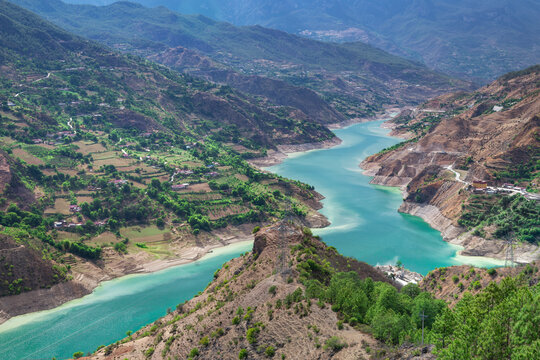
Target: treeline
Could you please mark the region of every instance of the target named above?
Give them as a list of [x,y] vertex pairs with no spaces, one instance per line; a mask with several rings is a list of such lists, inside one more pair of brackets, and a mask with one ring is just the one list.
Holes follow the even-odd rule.
[[378,339],[390,345],[397,345],[405,343],[420,343],[422,338],[422,315],[424,319],[424,342],[436,345],[435,352],[439,359],[448,360],[487,359],[537,359],[540,352],[540,285],[531,286],[527,276],[539,269],[528,266],[518,278],[505,278],[498,284],[493,282],[475,296],[467,292],[454,308],[450,308],[443,300],[435,299],[430,293],[421,291],[416,284],[405,285],[400,291],[388,283],[374,281],[369,278],[363,279],[355,272],[338,272],[325,255],[312,244],[306,235],[302,245],[293,246],[292,252],[299,261],[296,268],[300,273],[300,280],[306,287],[305,293],[306,297],[319,300],[319,306],[329,302],[338,314],[338,329],[344,321],[354,327],[363,324],[369,326],[373,335]]

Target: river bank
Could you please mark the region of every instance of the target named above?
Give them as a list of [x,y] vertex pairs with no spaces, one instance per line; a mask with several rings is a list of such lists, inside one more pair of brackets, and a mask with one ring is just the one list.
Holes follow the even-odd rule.
[[[278,145],[276,150],[269,150],[266,157],[256,158],[248,160],[250,164],[259,168],[265,168],[277,165],[281,163],[291,155],[289,154],[302,153],[313,150],[328,149],[340,145],[343,141],[337,136],[332,139],[315,143],[309,143],[293,145]],[[326,126],[331,130],[335,130],[342,129],[355,124],[377,121],[386,120],[398,114],[401,110],[400,108],[390,107],[383,112],[372,117],[362,118],[355,118],[347,120],[343,122],[330,124]]]
[[115,342],[126,337],[126,331],[135,331],[163,316],[185,301],[194,298],[213,278],[214,272],[226,262],[251,250],[254,244],[251,240],[246,242],[237,242],[228,246],[217,248],[200,259],[180,266],[171,267],[157,272],[132,274],[101,283],[91,294],[69,302],[50,310],[35,312],[12,318],[0,326],[0,360],[42,359],[69,359],[76,351],[93,352],[99,346]]
[[[457,256],[475,258],[481,261],[490,262],[497,261],[503,265],[509,251],[508,245],[504,240],[488,239],[473,235],[472,231],[468,231],[446,216],[440,206],[445,206],[446,213],[455,214],[459,213],[460,203],[451,204],[450,198],[457,199],[457,194],[463,187],[458,182],[444,187],[445,193],[436,197],[437,201],[424,204],[404,200],[400,206],[398,212],[420,217],[432,227],[440,232],[445,242],[464,248],[458,252]],[[370,183],[376,185],[387,186],[399,188],[404,199],[408,197],[407,187],[414,179],[415,171],[410,171],[409,167],[414,167],[413,163],[403,165],[404,167],[397,175],[393,174],[389,175],[380,174],[381,164],[376,161],[368,161],[364,159],[359,165],[364,175],[372,177]],[[540,258],[540,247],[530,244],[513,244],[514,262],[519,263],[529,263]],[[396,124],[387,121],[382,124],[383,128],[390,130],[390,135],[404,139],[410,139],[412,134],[395,131]],[[416,154],[417,161],[421,161],[423,154]],[[444,158],[442,166],[446,164]],[[435,161],[429,164],[437,164]]]
[[103,261],[97,263],[81,260],[81,262],[72,268],[72,274],[73,280],[55,285],[47,289],[39,289],[12,296],[0,297],[0,325],[13,317],[26,314],[55,308],[73,300],[81,298],[93,292],[101,283],[132,274],[139,274],[152,273],[176,266],[189,264],[198,260],[218,249],[242,242],[253,241],[252,225],[221,229],[212,234],[219,239],[213,243],[209,243],[203,246],[190,246],[179,249],[177,257],[157,259],[142,251],[134,254],[123,255],[110,248],[104,248]]

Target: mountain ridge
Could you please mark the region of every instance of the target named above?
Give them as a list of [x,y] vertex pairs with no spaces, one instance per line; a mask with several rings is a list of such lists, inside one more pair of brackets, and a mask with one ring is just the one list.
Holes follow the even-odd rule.
[[[405,201],[399,210],[422,217],[443,233],[444,239],[466,247],[464,254],[489,256],[505,259],[508,246],[506,238],[512,237],[520,243],[516,250],[516,259],[520,262],[530,262],[538,256],[538,243],[540,239],[539,207],[537,198],[539,173],[538,162],[540,155],[540,100],[539,93],[540,65],[502,76],[498,80],[472,93],[454,93],[432,99],[417,109],[404,111],[393,120],[394,134],[404,136],[409,140],[367,158],[361,165],[373,177],[372,183],[400,186],[404,192]],[[474,189],[474,182],[486,181],[491,190]],[[521,188],[516,196],[514,187]]]
[[[33,0],[16,0],[15,2],[35,11],[69,30],[122,50],[153,57],[162,52],[180,46],[197,51],[228,68],[245,75],[261,75],[313,90],[349,118],[373,116],[375,112],[381,111],[383,104],[408,104],[417,102],[451,89],[468,88],[469,84],[432,71],[422,65],[392,55],[366,44],[356,42],[347,44],[326,43],[258,26],[238,27],[199,16],[189,16],[176,13],[164,8],[146,8],[118,3],[102,7],[68,5],[56,0],[45,10]],[[167,63],[174,64],[176,60],[170,59]]]
[[16,266],[14,271],[0,271],[2,304],[0,322],[25,312],[47,309],[90,292],[100,281],[144,270],[146,265],[155,261],[160,267],[175,261],[201,256],[212,248],[237,241],[254,227],[288,216],[319,226],[325,223],[324,218],[315,212],[321,198],[309,185],[260,172],[249,165],[246,159],[260,156],[282,144],[302,144],[307,142],[336,141],[334,134],[297,109],[269,104],[232,89],[186,75],[133,55],[122,54],[97,43],[66,32],[27,10],[5,1],[0,1],[0,18],[4,26],[0,26],[0,68],[0,237],[13,246],[3,250],[7,266]]
[[[391,0],[383,3],[366,0],[346,1],[311,1],[299,0],[276,3],[265,0],[246,2],[237,0],[221,1],[208,0],[175,2],[168,0],[138,0],[146,6],[163,6],[185,13],[201,13],[216,19],[230,21],[238,25],[250,25],[257,24],[315,38],[339,41],[362,40],[395,54],[426,63],[430,67],[449,73],[486,83],[505,73],[538,63],[540,58],[538,17],[540,9],[536,1],[522,1],[518,3],[509,0],[487,1],[443,1],[421,0],[407,1]],[[73,3],[109,4],[114,1],[88,0],[69,0]]]

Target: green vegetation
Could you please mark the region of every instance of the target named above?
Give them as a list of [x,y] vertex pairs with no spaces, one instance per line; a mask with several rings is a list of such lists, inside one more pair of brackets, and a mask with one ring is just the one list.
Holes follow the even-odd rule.
[[439,359],[501,359],[505,358],[518,359],[533,359],[538,353],[540,341],[540,332],[533,330],[537,325],[539,313],[537,304],[540,300],[540,290],[538,286],[533,287],[523,286],[517,280],[508,278],[503,280],[500,284],[491,283],[488,287],[475,296],[466,294],[453,310],[446,310],[438,316],[433,325],[430,340],[437,345],[437,354]]
[[540,240],[540,204],[534,200],[530,201],[519,195],[511,197],[507,196],[485,195],[472,195],[463,207],[463,212],[458,222],[462,226],[469,228],[476,228],[481,232],[487,226],[493,225],[497,228],[493,233],[493,237],[501,239],[511,236],[519,241],[533,243],[538,243]]
[[247,349],[242,349],[239,351],[238,358],[238,359],[243,360],[243,359],[247,359],[248,355],[248,353]]
[[385,148],[378,153],[377,154],[377,155],[381,155],[401,148],[410,143],[414,143],[418,141],[419,139],[420,138],[417,137],[404,141],[398,143],[389,147]]
[[328,339],[327,339],[323,348],[326,350],[330,350],[334,352],[338,352],[348,345],[340,339],[340,338],[336,336],[333,336]]
[[275,348],[272,346],[268,346],[265,350],[265,355],[268,357],[273,357],[275,354]]
[[[323,127],[292,116],[286,108],[266,105],[235,91],[182,74],[133,56],[121,55],[99,45],[69,34],[9,2],[0,2],[0,58],[5,68],[0,77],[0,159],[7,162],[12,181],[0,184],[4,192],[0,200],[0,232],[42,254],[44,261],[73,264],[78,261],[71,254],[91,260],[100,259],[104,247],[111,247],[121,254],[142,250],[159,257],[167,255],[172,236],[187,237],[232,225],[250,223],[257,224],[290,216],[306,216],[307,208],[304,202],[313,198],[312,188],[301,183],[258,171],[247,163],[247,158],[262,156],[277,143],[289,140],[293,143],[311,142],[332,137],[332,133]],[[9,294],[27,291],[28,287],[5,273]],[[68,270],[56,272],[57,282],[69,279]]]
[[200,353],[198,349],[199,348],[192,348],[189,354],[189,358],[193,359],[193,358],[197,357]]
[[[442,359],[499,359],[506,358],[527,359],[537,350],[540,343],[540,333],[534,330],[537,325],[538,309],[536,305],[540,299],[540,285],[529,286],[529,281],[526,277],[506,278],[500,284],[491,283],[483,289],[479,281],[471,282],[471,289],[479,291],[477,295],[466,293],[454,308],[449,308],[444,301],[435,299],[430,293],[421,291],[416,284],[409,284],[399,291],[388,283],[373,281],[369,278],[361,280],[356,272],[337,272],[325,254],[316,250],[312,242],[305,238],[303,244],[291,249],[301,260],[297,265],[302,282],[306,287],[305,298],[301,292],[291,297],[296,301],[315,298],[322,302],[329,302],[342,322],[354,326],[368,326],[371,332],[376,338],[389,344],[400,344],[406,342],[419,343],[421,338],[422,321],[419,314],[427,315],[424,321],[426,342],[436,344],[436,353]],[[345,345],[337,336],[326,341],[325,348],[337,351]],[[530,266],[523,271],[523,277],[532,274],[535,270]],[[476,271],[472,267],[466,276],[474,276]],[[494,277],[496,271],[492,270],[487,273]],[[453,282],[459,282],[459,277],[455,276]],[[441,268],[441,276],[447,269]]]
[[248,343],[253,344],[257,342],[257,335],[259,334],[260,330],[260,328],[258,327],[251,327],[253,328],[249,328],[246,333],[246,338],[248,342]]

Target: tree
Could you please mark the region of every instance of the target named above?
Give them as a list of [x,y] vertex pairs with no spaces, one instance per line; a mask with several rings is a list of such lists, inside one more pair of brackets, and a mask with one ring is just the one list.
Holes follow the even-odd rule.
[[238,358],[240,360],[247,359],[248,355],[248,353],[247,349],[242,349],[239,351]]

